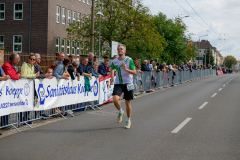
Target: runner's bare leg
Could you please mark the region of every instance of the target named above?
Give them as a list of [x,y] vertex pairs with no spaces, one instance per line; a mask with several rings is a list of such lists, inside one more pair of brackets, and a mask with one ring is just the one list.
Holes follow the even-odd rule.
[[131,108],[131,100],[125,100],[126,110],[128,119],[129,118],[131,117],[132,106]]
[[116,108],[119,110],[121,109],[121,106],[119,100],[119,96],[118,95],[114,95],[113,97],[113,101]]

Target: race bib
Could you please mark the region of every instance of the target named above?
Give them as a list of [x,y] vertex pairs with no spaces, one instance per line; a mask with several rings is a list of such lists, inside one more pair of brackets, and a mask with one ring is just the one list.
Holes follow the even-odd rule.
[[127,86],[127,90],[129,91],[134,89],[134,87],[133,83],[128,83]]

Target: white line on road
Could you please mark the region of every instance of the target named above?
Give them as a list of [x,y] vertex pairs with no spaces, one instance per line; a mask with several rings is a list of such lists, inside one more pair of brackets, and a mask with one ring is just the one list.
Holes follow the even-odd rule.
[[223,89],[221,88],[217,91],[221,91]]
[[225,87],[225,85],[222,86]]
[[209,103],[207,102],[206,102],[202,104],[198,109],[202,109]]
[[188,118],[184,120],[179,126],[174,129],[171,133],[178,133],[189,121],[193,118]]
[[215,97],[217,94],[218,93],[214,93],[211,97]]

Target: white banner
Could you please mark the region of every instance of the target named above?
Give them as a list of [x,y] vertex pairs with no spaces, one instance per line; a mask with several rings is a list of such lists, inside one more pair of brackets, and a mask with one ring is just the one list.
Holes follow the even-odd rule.
[[99,98],[99,79],[95,77],[93,77],[90,81],[91,91],[87,92],[85,92],[85,85],[84,76],[80,76],[79,82],[77,79],[73,80],[71,80],[71,79],[67,81],[63,79],[57,79],[54,77],[53,79],[49,79],[35,80],[35,87],[38,97],[38,101],[34,108],[34,110],[45,110],[58,107],[85,102],[98,100]]
[[110,83],[111,75],[107,76],[101,76],[100,80],[99,78],[100,93],[99,100],[99,104],[103,104],[108,102],[112,102],[113,100],[112,96],[114,85],[110,85]]
[[34,91],[33,80],[31,79],[21,79],[19,80],[14,80],[0,81],[0,116],[7,115],[13,113],[29,111],[31,111],[33,110],[34,102]]
[[118,53],[117,48],[120,43],[118,42],[112,41],[111,44],[111,57],[115,56],[113,55],[118,55]]

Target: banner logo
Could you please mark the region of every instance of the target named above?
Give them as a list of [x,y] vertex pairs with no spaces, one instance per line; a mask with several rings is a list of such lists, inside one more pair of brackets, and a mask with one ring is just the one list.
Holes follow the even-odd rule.
[[45,99],[45,88],[44,90],[43,84],[39,84],[38,91],[37,90],[40,100],[40,105],[44,105]]
[[97,96],[98,94],[98,84],[96,80],[94,83],[93,90],[94,96]]
[[26,83],[24,87],[24,93],[27,97],[29,95],[30,91],[30,87],[28,83]]

